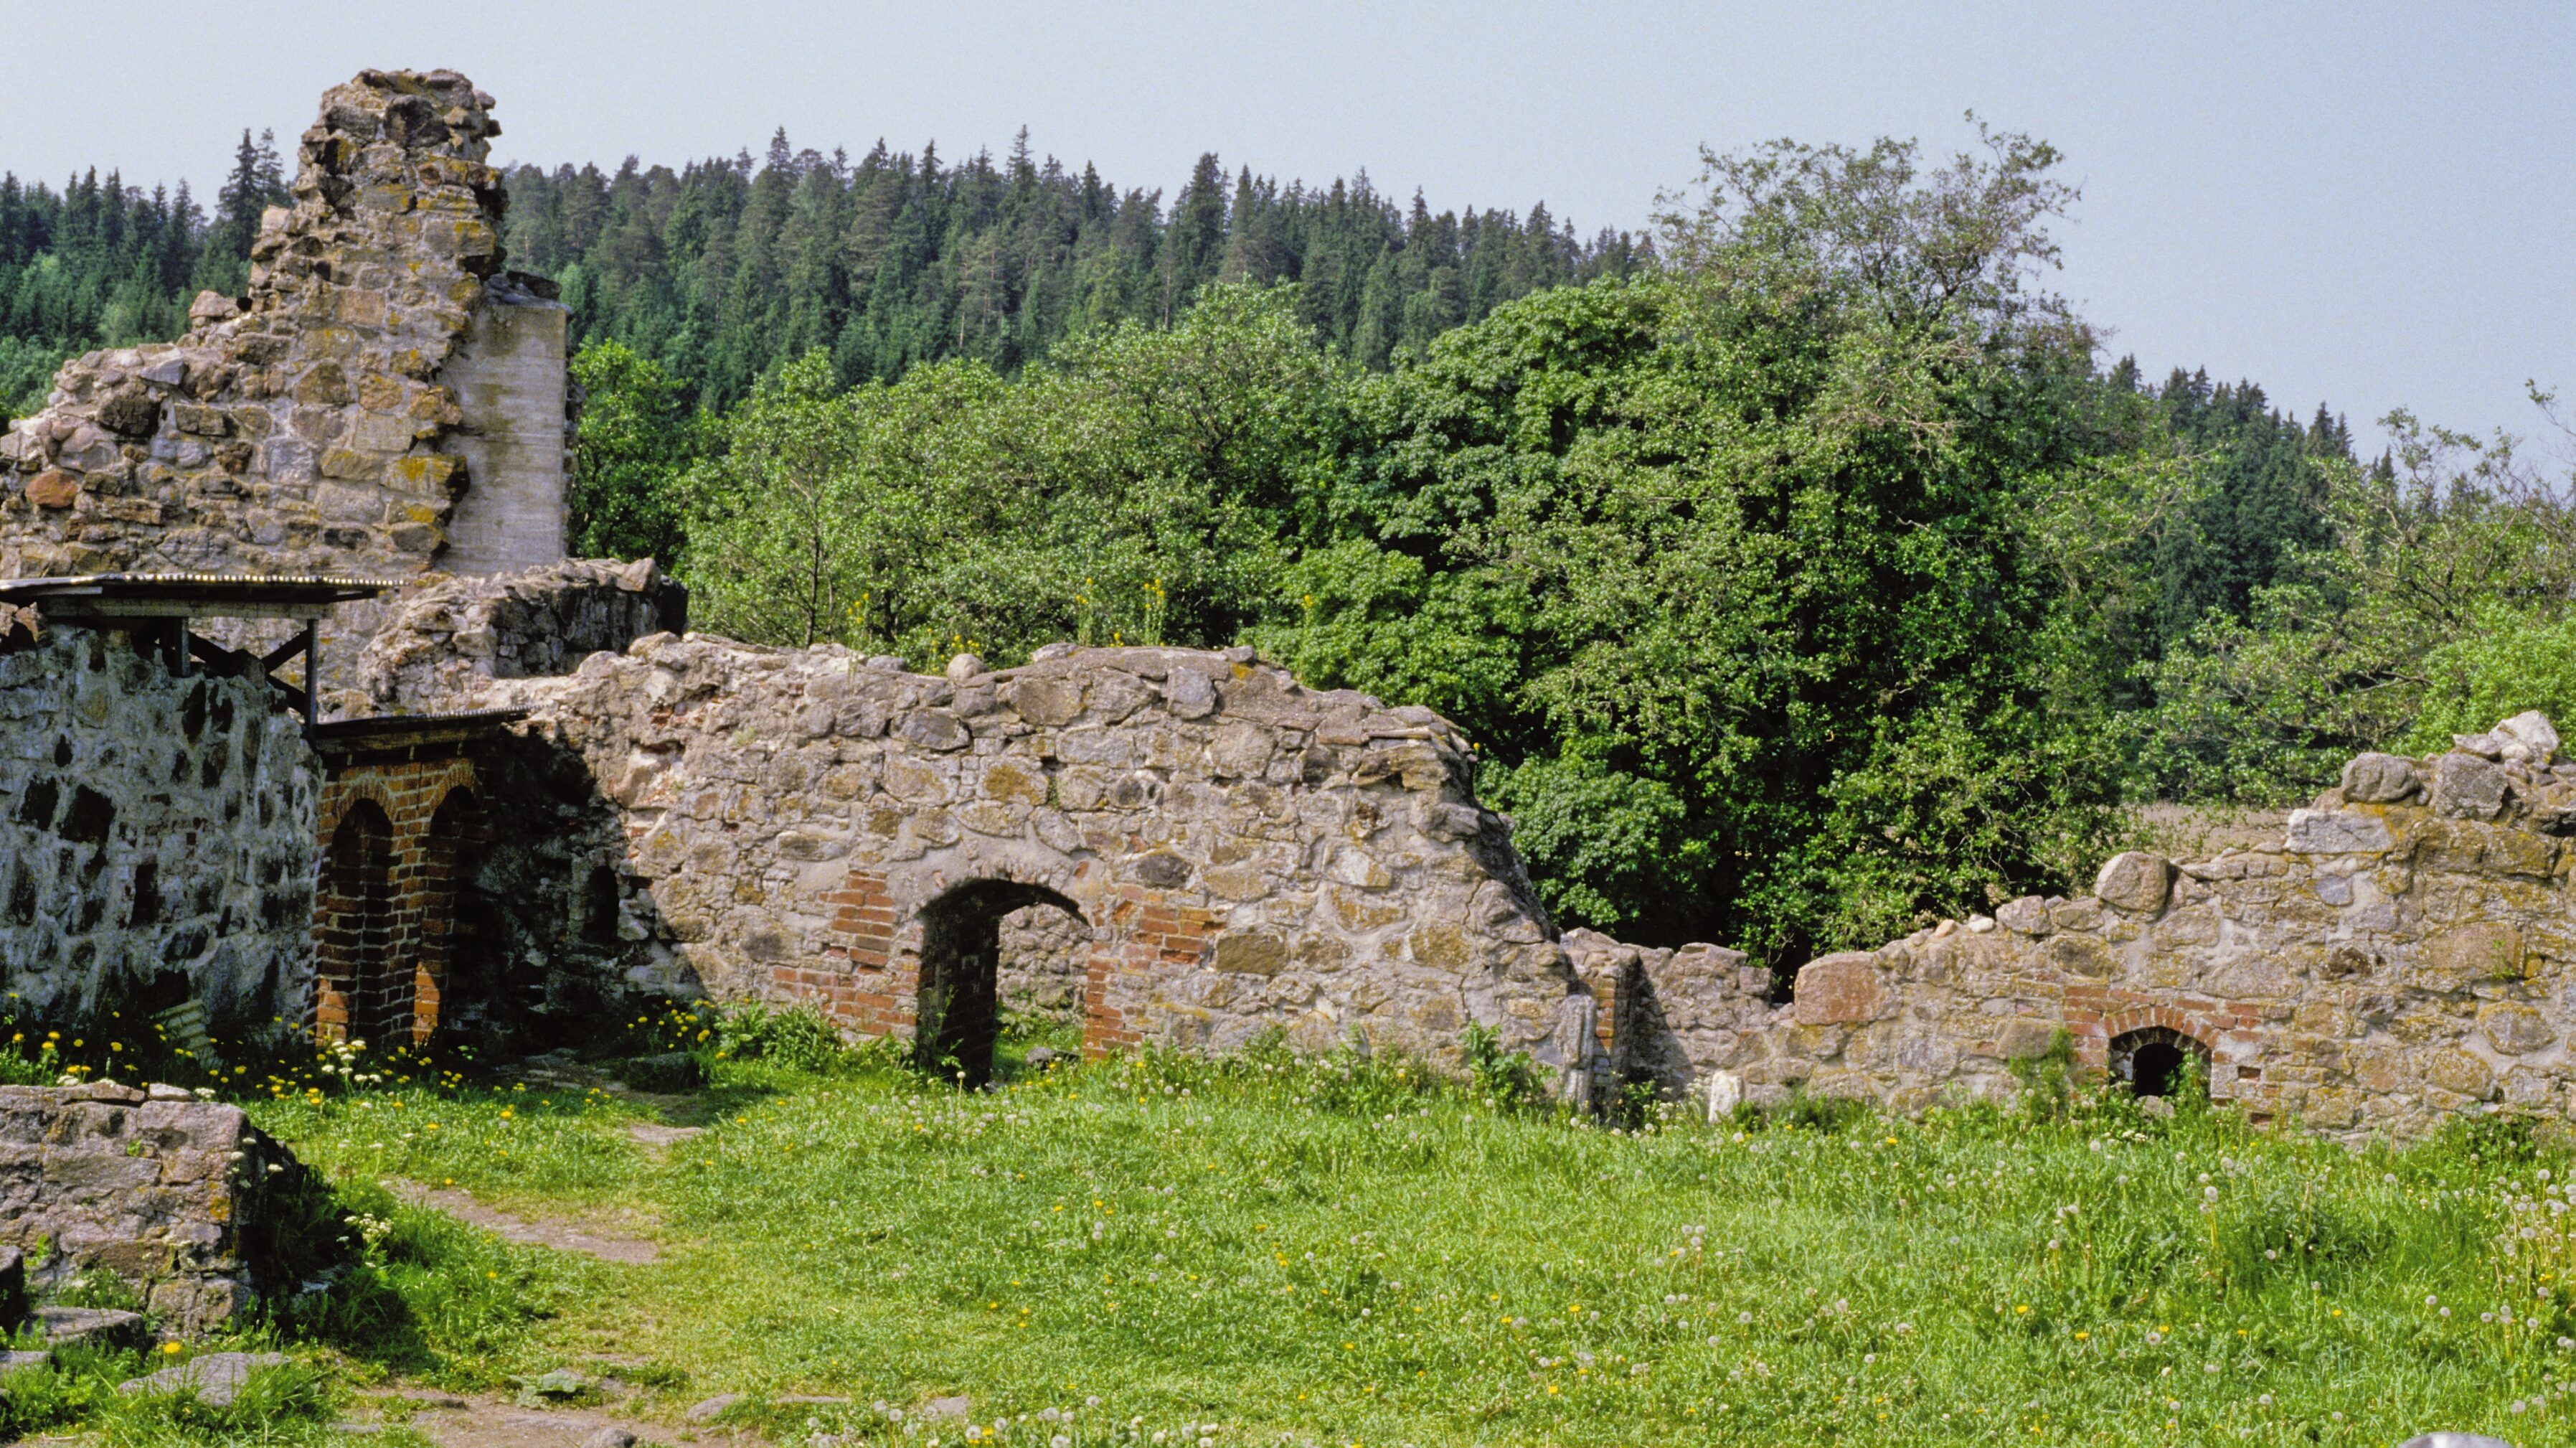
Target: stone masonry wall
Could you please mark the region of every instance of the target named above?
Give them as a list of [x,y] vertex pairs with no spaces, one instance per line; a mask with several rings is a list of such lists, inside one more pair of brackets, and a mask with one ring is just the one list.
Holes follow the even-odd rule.
[[303,1010],[312,983],[307,944],[316,856],[312,757],[279,691],[250,660],[222,670],[199,661],[189,676],[174,675],[165,651],[139,646],[132,633],[43,625],[32,639],[20,625],[0,659],[0,972],[25,1009],[52,1020],[78,1019],[109,1009],[161,1009],[194,998],[220,1023],[255,1023]]
[[[1474,803],[1465,741],[1428,710],[1389,710],[1359,693],[1310,691],[1249,653],[1054,647],[1025,668],[929,678],[831,646],[786,652],[711,637],[658,635],[584,661],[572,677],[512,679],[416,663],[388,673],[403,708],[527,707],[527,746],[575,756],[596,792],[586,825],[558,774],[544,835],[617,842],[614,875],[585,887],[577,859],[556,864],[558,888],[587,901],[585,935],[639,982],[679,977],[720,997],[812,1001],[855,1032],[909,1034],[915,1026],[927,911],[987,887],[1071,906],[1086,933],[1083,1012],[1092,1050],[1144,1042],[1224,1050],[1274,1026],[1308,1048],[1359,1038],[1383,1047],[1454,1059],[1464,1027],[1481,1021],[1587,1092],[1596,1063],[1594,1005],[1532,896],[1502,820]],[[405,657],[422,642],[397,629],[379,638],[370,657]]]
[[[529,725],[485,766],[521,818],[496,824],[492,863],[523,994],[627,988],[811,1001],[855,1032],[909,1034],[922,1022],[925,963],[957,910],[996,916],[1001,994],[1025,1007],[1065,1009],[1078,967],[1085,1042],[1096,1052],[1142,1042],[1221,1051],[1275,1026],[1309,1049],[1350,1039],[1450,1059],[1468,1023],[1492,1024],[1581,1095],[1619,1077],[1714,1100],[1776,1100],[1794,1085],[1914,1109],[1952,1093],[2011,1094],[2015,1064],[2070,1036],[2080,1065],[2112,1070],[2135,1043],[2160,1042],[2203,1058],[2215,1097],[2347,1135],[2418,1135],[2450,1112],[2495,1107],[2564,1116],[2576,1105],[2576,915],[2567,898],[2576,863],[2576,776],[2546,719],[2525,715],[2427,760],[2367,754],[2273,846],[2179,864],[2133,852],[2110,861],[2087,897],[2024,899],[1881,946],[1807,962],[1783,1004],[1771,973],[1721,945],[1646,950],[1578,929],[1559,939],[1532,897],[1504,821],[1475,804],[1464,740],[1430,712],[1304,687],[1245,652],[1050,647],[1026,668],[993,672],[964,657],[941,679],[830,647],[787,651],[660,633],[584,659],[570,676],[531,677],[516,631],[574,605],[540,600],[619,587],[587,564],[529,579],[515,624],[486,607],[522,591],[504,579],[426,602],[373,644],[362,671],[387,708],[526,707]],[[645,622],[641,604],[594,622],[602,638]]]
[[569,674],[594,651],[622,651],[637,637],[686,629],[687,590],[648,559],[630,563],[571,560],[496,577],[440,577],[405,591],[388,612],[382,631],[357,660],[353,675],[361,696],[352,713],[403,712],[423,702],[464,698],[490,679]]
[[[247,296],[201,295],[191,310],[192,329],[176,341],[91,353],[64,365],[45,410],[0,435],[0,575],[19,577],[113,571],[337,572],[396,578],[431,569],[449,546],[473,451],[489,456],[498,488],[545,492],[541,465],[494,440],[552,434],[559,471],[562,418],[559,347],[548,418],[518,417],[545,388],[474,386],[479,416],[448,373],[451,359],[502,350],[499,339],[546,332],[529,314],[561,310],[504,270],[498,223],[507,199],[500,173],[487,164],[492,100],[455,72],[368,72],[325,93],[316,124],[301,135],[292,208],[270,208],[254,246]],[[325,627],[326,677],[375,626],[375,609],[353,604]],[[485,509],[472,555],[520,562],[529,548],[509,539],[511,508]],[[560,555],[561,514],[533,523]]]
[[303,1168],[234,1106],[194,1100],[172,1087],[144,1090],[102,1082],[73,1087],[0,1086],[0,1241],[44,1260],[29,1270],[29,1287],[40,1297],[78,1277],[104,1270],[125,1281],[169,1331],[190,1334],[212,1330],[249,1308],[258,1296],[294,1288],[276,1257],[284,1209],[304,1183]]
[[2294,1115],[2311,1126],[2346,1135],[2419,1135],[2448,1113],[2503,1108],[2564,1119],[2576,1079],[2576,912],[2568,901],[2576,817],[2576,765],[2553,765],[2557,736],[2545,718],[2527,714],[2429,759],[2364,754],[2313,808],[2294,812],[2281,844],[2182,864],[2134,852],[2109,861],[2089,896],[2015,899],[1987,917],[1945,922],[1875,950],[1823,956],[1799,970],[1793,1004],[1773,1007],[1746,977],[1708,968],[1725,954],[1703,946],[1663,955],[1586,941],[1574,953],[1590,972],[1618,975],[1655,1003],[1622,1063],[1678,1087],[1774,1096],[1790,1083],[1915,1109],[1954,1089],[2000,1096],[2016,1089],[2009,1063],[2044,1053],[2059,1030],[2070,1033],[2080,1062],[2102,1070],[2132,1033],[2159,1035],[2206,1059],[2211,1093],[2262,1119]]

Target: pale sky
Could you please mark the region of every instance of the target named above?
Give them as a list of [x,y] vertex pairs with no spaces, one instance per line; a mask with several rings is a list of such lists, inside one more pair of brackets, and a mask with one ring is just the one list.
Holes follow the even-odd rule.
[[1318,181],[1362,169],[1399,198],[1421,186],[1435,207],[1547,205],[1583,230],[1644,224],[1658,189],[1688,183],[1702,142],[1724,150],[1774,136],[1857,144],[1890,133],[1949,150],[1969,139],[1963,111],[2055,142],[2084,195],[2064,235],[2062,289],[2156,376],[2175,363],[2254,380],[2303,416],[2323,399],[2360,425],[2395,405],[2458,427],[2541,432],[2522,384],[2576,385],[2576,4],[2340,4],[1832,3],[1722,4],[1091,3],[578,0],[98,4],[0,0],[0,168],[53,182],[92,163],[144,184],[184,177],[210,199],[242,126],[273,127],[289,150],[321,90],[365,67],[458,68],[499,99],[501,160],[670,162],[762,147],[780,124],[798,146],[1003,151],[1024,123],[1036,147],[1123,185],[1175,190],[1203,149],[1267,174]]

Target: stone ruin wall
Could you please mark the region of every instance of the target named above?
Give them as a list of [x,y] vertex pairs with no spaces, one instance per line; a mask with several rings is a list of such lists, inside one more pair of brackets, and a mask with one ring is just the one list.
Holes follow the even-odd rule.
[[[0,435],[0,577],[116,572],[333,572],[399,579],[434,568],[516,567],[562,555],[564,309],[533,291],[551,286],[504,271],[499,225],[507,194],[488,158],[492,100],[455,72],[368,72],[325,93],[316,124],[301,135],[292,208],[270,208],[254,246],[246,297],[200,296],[178,341],[89,353],[62,368],[46,409]],[[337,689],[347,661],[378,621],[372,606],[350,605],[326,629],[325,684]]]
[[298,720],[252,660],[195,664],[184,678],[128,632],[53,627],[13,609],[0,640],[0,952],[0,974],[15,1014],[57,1021],[86,1019],[112,1007],[156,1011],[195,999],[217,1024],[238,1028],[301,1012],[309,998],[317,784]]
[[1737,955],[1710,947],[1644,952],[1580,934],[1568,943],[1614,1012],[1621,1066],[1678,1090],[1775,1099],[1793,1083],[1915,1110],[1955,1091],[2006,1097],[2018,1088],[2010,1063],[2044,1054],[2060,1029],[2070,1033],[2079,1063],[2105,1069],[2114,1043],[2133,1031],[2168,1031],[2205,1055],[2211,1094],[2263,1119],[2286,1116],[2339,1135],[2419,1136],[2447,1115],[2499,1107],[2564,1120],[2576,1079],[2576,914],[2567,898],[2576,863],[2576,765],[2551,764],[2558,739],[2545,719],[2528,714],[2428,759],[2363,754],[2313,808],[2294,812],[2279,845],[2178,864],[2140,852],[2114,857],[2085,897],[2015,899],[1988,916],[1944,922],[1872,951],[1826,955],[1799,970],[1793,1004],[1775,1007]]
[[688,591],[649,559],[627,564],[606,560],[568,560],[497,576],[442,576],[422,581],[389,605],[382,633],[357,659],[352,672],[368,713],[405,713],[472,696],[492,679],[570,675],[593,652],[623,652],[631,641],[655,633],[686,632]]
[[[814,999],[854,1030],[907,1032],[926,904],[950,886],[989,877],[1053,889],[1080,914],[1032,904],[1004,917],[1002,994],[1025,1008],[1091,1023],[1095,1047],[1140,1041],[1222,1051],[1274,1025],[1310,1050],[1350,1039],[1452,1060],[1468,1023],[1492,1024],[1582,1092],[1617,1079],[1654,1082],[1670,1095],[1777,1100],[1794,1086],[1915,1109],[1955,1092],[2010,1096],[2016,1060],[2045,1054],[2061,1028],[2097,1071],[2127,1032],[2159,1028],[2205,1052],[2215,1096],[2340,1133],[2418,1134],[2445,1114],[2484,1105],[2566,1114],[2576,928],[2564,899],[2576,862],[2576,765],[2552,765],[2555,737],[2534,717],[2426,760],[2367,755],[2275,845],[2178,865],[2135,852],[2111,861],[2090,896],[2025,900],[1800,969],[1792,1004],[1775,1001],[1772,973],[1721,945],[1638,948],[1586,930],[1557,934],[1531,896],[1505,822],[1474,802],[1465,743],[1444,720],[1347,692],[1312,692],[1246,653],[1056,647],[1026,668],[931,679],[835,648],[777,650],[664,634],[585,660],[570,678],[499,678],[542,606],[456,628],[443,604],[380,637],[364,667],[382,702],[399,707],[523,706],[535,713],[511,752],[514,801],[544,824],[498,874],[539,906],[522,939],[523,970],[729,998]],[[505,581],[456,589],[489,599],[514,595]]]
[[[135,1089],[104,1081],[73,1087],[0,1086],[0,1242],[36,1259],[27,1269],[27,1287],[41,1300],[92,1272],[111,1272],[137,1294],[166,1331],[189,1335],[217,1329],[245,1312],[259,1298],[296,1288],[282,1250],[299,1246],[282,1240],[295,1195],[312,1189],[307,1171],[234,1106],[196,1100],[173,1087]],[[337,1254],[328,1243],[304,1243],[300,1250],[318,1262]]]
[[1002,991],[1062,1003],[1079,961],[1079,1009],[1093,1050],[1143,1043],[1224,1051],[1274,1027],[1308,1050],[1349,1042],[1455,1060],[1465,1027],[1482,1022],[1587,1093],[1598,1063],[1594,1004],[1533,898],[1503,820],[1475,804],[1466,742],[1438,716],[1345,691],[1313,692],[1245,651],[1050,648],[1027,667],[930,678],[835,647],[779,651],[702,635],[645,637],[623,653],[593,654],[571,677],[510,679],[435,665],[436,643],[397,625],[372,644],[364,670],[406,708],[521,707],[532,710],[513,766],[529,784],[510,793],[544,825],[519,851],[552,859],[521,866],[552,925],[527,931],[590,950],[593,973],[643,988],[814,1003],[855,1033],[909,1035],[920,981],[925,905],[976,880],[1052,894],[1080,918],[1028,897],[1006,919],[1029,954]]

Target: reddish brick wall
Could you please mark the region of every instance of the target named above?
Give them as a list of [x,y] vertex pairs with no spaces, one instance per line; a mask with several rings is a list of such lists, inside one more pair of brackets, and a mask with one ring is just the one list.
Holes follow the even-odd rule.
[[[835,908],[821,958],[775,962],[769,968],[769,983],[776,997],[811,1005],[832,1022],[864,1036],[909,1035],[916,1026],[922,928],[919,920],[899,921],[887,876],[878,870],[851,869],[839,889],[825,898]],[[1160,890],[1126,885],[1112,891],[1093,922],[1095,938],[1086,971],[1084,1048],[1093,1058],[1132,1046],[1141,1040],[1112,1001],[1112,980],[1122,975],[1141,978],[1156,965],[1201,963],[1218,932],[1218,918],[1208,909],[1174,903]]]
[[1094,1059],[1134,1046],[1143,1039],[1114,1001],[1126,992],[1113,990],[1123,975],[1141,984],[1158,964],[1196,965],[1203,961],[1218,932],[1218,919],[1209,909],[1176,903],[1162,891],[1133,885],[1118,887],[1109,893],[1087,971],[1085,995],[1085,1055]]
[[918,950],[897,970],[895,911],[884,874],[853,868],[840,889],[825,898],[835,909],[821,960],[773,963],[769,981],[777,996],[812,1004],[833,1023],[870,1037],[910,1031],[918,982]]
[[386,1046],[424,1042],[437,1028],[450,953],[455,944],[457,890],[482,829],[474,801],[476,777],[469,759],[327,760],[317,828],[324,849],[312,926],[317,979],[311,1026],[321,1040],[360,1039]]

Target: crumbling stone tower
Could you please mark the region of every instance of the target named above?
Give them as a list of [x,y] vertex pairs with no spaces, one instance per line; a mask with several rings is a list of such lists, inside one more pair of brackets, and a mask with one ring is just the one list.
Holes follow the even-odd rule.
[[[301,135],[294,206],[269,210],[256,243],[246,297],[201,294],[178,341],[88,354],[62,369],[46,410],[0,437],[0,577],[120,571],[332,572],[396,578],[432,570],[489,572],[550,562],[563,556],[565,312],[543,281],[507,273],[498,228],[507,197],[488,156],[492,100],[455,72],[368,72],[324,94],[316,124]],[[344,611],[339,630],[353,643],[374,631],[371,611]]]

